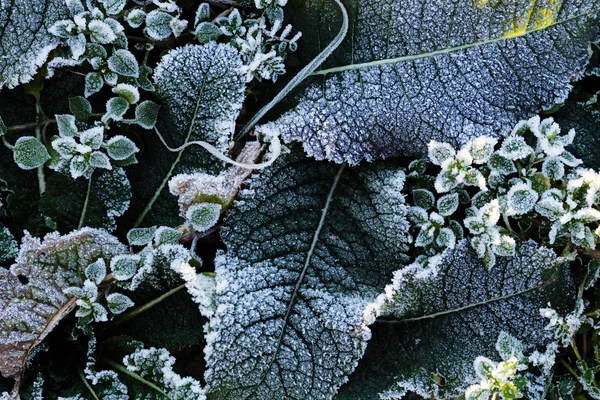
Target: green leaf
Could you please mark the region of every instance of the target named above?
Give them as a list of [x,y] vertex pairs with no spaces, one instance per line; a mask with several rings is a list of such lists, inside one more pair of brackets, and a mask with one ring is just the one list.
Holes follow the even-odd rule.
[[12,88],[32,80],[37,71],[46,61],[50,52],[60,43],[60,39],[49,32],[49,28],[56,22],[68,17],[68,12],[63,0],[49,0],[33,2],[29,0],[15,0],[8,2],[3,2],[0,7],[0,24],[2,28],[0,48],[0,90],[5,85]]
[[153,240],[154,236],[157,231],[156,227],[152,227],[150,228],[141,228],[131,229],[127,234],[127,239],[129,244],[133,246],[144,246],[148,244]]
[[51,158],[45,146],[37,139],[31,136],[26,136],[24,137],[20,137],[16,142],[13,149],[14,161],[21,169],[27,170],[34,169],[42,165]]
[[133,301],[128,297],[120,293],[112,293],[107,296],[106,301],[107,299],[108,310],[113,314],[117,315],[122,313],[126,310],[134,305]]
[[132,53],[127,50],[123,49],[119,49],[114,52],[108,59],[108,66],[110,70],[120,75],[128,77],[135,77],[139,76],[139,66],[137,61],[135,57]]
[[197,232],[202,232],[206,231],[215,225],[218,221],[220,217],[222,208],[221,204],[203,202],[205,203],[196,203],[189,207],[186,213],[186,218]]
[[155,40],[162,40],[168,38],[172,33],[171,25],[170,24],[173,17],[169,14],[160,10],[154,10],[146,15],[146,24],[145,33],[151,38]]
[[196,27],[195,34],[201,44],[205,44],[215,40],[219,38],[222,34],[220,28],[211,22],[202,22]]
[[[116,219],[125,213],[130,204],[131,195],[131,184],[122,168],[114,168],[110,170],[96,170],[92,178],[89,198],[84,222],[86,226],[106,229],[110,231],[116,229]],[[59,231],[70,231],[78,227],[81,212],[84,207],[87,190],[88,182],[84,180],[74,180],[63,174],[53,174],[47,177],[47,190],[42,196],[40,207],[44,216],[56,221]]]
[[136,255],[131,255],[127,254],[118,256],[112,259],[110,265],[110,269],[112,273],[114,278],[119,281],[125,281],[130,279],[134,276],[138,269],[138,266],[140,262],[140,256]]
[[[471,0],[450,0],[442,2],[408,1],[399,6],[396,0],[371,1],[343,0],[351,18],[351,29],[344,42],[329,59],[324,69],[315,73],[293,100],[297,105],[269,127],[280,131],[285,141],[302,141],[308,154],[318,159],[355,163],[376,158],[423,153],[431,139],[450,142],[455,148],[478,136],[485,135],[496,138],[509,131],[518,121],[538,114],[540,110],[564,101],[569,93],[571,80],[588,63],[590,42],[596,40],[598,28],[596,17],[600,2],[596,0],[565,0],[560,2],[520,0],[505,2],[485,1],[481,8]],[[328,1],[302,2],[296,5],[298,17],[292,20],[294,26],[305,34],[304,43],[328,43],[340,24],[340,16]],[[314,54],[321,46],[304,46],[314,48]]]
[[75,117],[79,121],[83,122],[87,122],[90,117],[92,113],[92,108],[90,102],[82,96],[78,96],[76,97],[69,98],[69,108],[71,112]]
[[117,135],[109,140],[106,145],[107,152],[109,157],[115,160],[124,160],[139,151],[139,150],[133,141],[121,135]]
[[146,17],[146,13],[143,10],[139,9],[133,9],[129,11],[125,17],[125,19],[132,28],[137,28],[141,26],[145,21]]
[[445,195],[439,198],[437,202],[437,207],[440,215],[445,216],[449,216],[453,214],[457,210],[459,203],[459,193],[450,193],[452,194]]
[[435,197],[431,191],[424,189],[416,189],[412,191],[413,200],[415,205],[424,209],[424,210],[428,210],[429,208],[433,207],[435,201]]
[[386,165],[352,168],[306,159],[298,148],[287,156],[283,156],[272,166],[246,182],[248,190],[240,193],[238,202],[226,219],[221,233],[228,252],[218,255],[214,266],[217,276],[217,312],[210,322],[211,332],[206,351],[208,355],[206,379],[214,399],[314,398],[319,399],[330,398],[352,371],[364,352],[370,333],[363,320],[364,309],[383,288],[392,271],[407,261],[408,223],[405,217],[407,210],[401,190],[405,179],[403,172]]
[[90,72],[85,76],[85,80],[84,97],[88,97],[95,93],[99,92],[102,88],[104,84],[104,81],[101,74],[96,72]]
[[[468,241],[463,240],[452,250],[446,250],[434,264],[424,268],[414,264],[396,272],[392,285],[382,297],[383,311],[388,317],[373,326],[373,336],[366,354],[349,383],[340,393],[339,399],[371,399],[381,392],[398,392],[400,396],[408,390],[424,397],[444,398],[462,395],[468,385],[480,382],[473,369],[473,361],[479,356],[498,359],[496,345],[499,334],[503,331],[520,340],[526,349],[541,347],[549,342],[544,330],[547,320],[540,315],[539,309],[547,306],[548,302],[563,315],[575,309],[576,289],[571,277],[568,262],[556,256],[552,250],[530,241],[520,244],[514,257],[500,257],[491,272],[478,258]],[[436,384],[436,377],[443,377],[443,385]]]
[[102,3],[108,15],[116,15],[120,13],[123,9],[125,7],[127,0],[101,0]]
[[135,122],[143,128],[148,130],[154,128],[157,121],[160,108],[160,106],[152,101],[147,100],[142,102],[136,107],[135,112]]
[[101,119],[106,122],[110,120],[119,121],[123,119],[124,114],[128,111],[129,107],[129,102],[125,99],[121,97],[115,97],[108,100],[106,106],[106,114]]
[[[91,263],[101,258],[107,261],[117,254],[125,253],[127,249],[115,238],[103,231],[87,228],[62,236],[56,233],[48,234],[43,241],[33,238],[26,233],[16,262],[9,271],[0,267],[0,340],[3,344],[0,348],[0,373],[5,377],[10,377],[19,380],[24,371],[28,355],[75,305],[75,298],[70,298],[62,292],[68,287],[83,285],[85,268]],[[18,276],[25,277],[28,283],[20,283]]]
[[109,44],[116,40],[117,37],[111,26],[104,21],[97,20],[93,20],[88,23],[88,29],[90,32],[90,36],[91,40],[97,43],[104,44]]

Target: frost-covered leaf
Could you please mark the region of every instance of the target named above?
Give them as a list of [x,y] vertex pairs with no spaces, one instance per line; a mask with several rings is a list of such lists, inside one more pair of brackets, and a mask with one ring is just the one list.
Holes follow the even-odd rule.
[[85,76],[85,80],[84,97],[88,97],[95,93],[99,92],[102,88],[104,84],[104,81],[101,74],[96,72],[90,72]]
[[[193,140],[204,140],[217,145],[220,138],[231,138],[236,119],[244,99],[245,79],[241,70],[242,64],[237,51],[228,45],[214,43],[203,46],[185,46],[171,51],[164,56],[155,70],[154,79],[158,96],[156,102],[161,105],[157,126],[169,146],[178,147]],[[140,200],[133,205],[132,211],[139,215],[138,224],[176,226],[182,223],[175,198],[164,189],[162,184],[176,174],[195,172],[218,173],[225,168],[221,163],[216,163],[214,157],[198,146],[192,146],[178,153],[165,152],[141,152],[138,166],[129,169],[131,179],[144,184],[138,186],[136,195]],[[163,146],[156,134],[146,135],[144,143],[149,148],[162,148]],[[190,124],[195,121],[191,131]]]
[[68,12],[63,0],[12,0],[0,2],[0,89],[5,85],[12,88],[20,84],[29,82],[46,60],[49,54],[59,43],[60,39],[49,32],[49,28],[56,22],[68,18]]
[[102,119],[104,122],[108,122],[109,120],[120,121],[123,119],[124,114],[128,111],[129,107],[128,101],[121,97],[113,97],[107,101],[106,106],[106,112]]
[[137,8],[129,11],[125,17],[125,19],[132,28],[137,28],[141,26],[145,21],[146,17],[146,13],[142,10]]
[[126,137],[121,135],[117,135],[112,138],[108,141],[106,145],[108,156],[115,160],[124,160],[135,154],[139,150],[133,141]]
[[210,18],[210,7],[209,3],[201,3],[198,8],[195,17],[194,23],[194,27],[198,26],[200,22],[208,21]]
[[[175,358],[171,356],[167,350],[163,348],[150,348],[148,349],[139,349],[124,358],[123,362],[129,370],[134,372],[153,383],[163,392],[162,399],[165,394],[167,398],[173,400],[206,400],[206,393],[200,382],[190,377],[182,377],[172,369],[175,363]],[[148,398],[146,395],[140,398]]]
[[194,229],[199,232],[203,232],[214,226],[219,220],[222,208],[221,204],[203,202],[194,204],[187,209],[186,218],[191,224]]
[[154,10],[146,15],[146,24],[145,33],[151,38],[155,40],[162,40],[168,38],[172,33],[171,22],[174,17],[167,13],[160,10]]
[[121,12],[125,6],[127,1],[128,0],[101,0],[102,3],[108,15],[115,15]]
[[[375,323],[373,336],[366,354],[349,383],[341,392],[340,398],[357,400],[377,398],[376,394],[385,390],[403,393],[408,390],[426,397],[443,398],[450,396],[460,396],[468,385],[480,382],[473,369],[473,361],[479,356],[497,359],[496,345],[499,334],[503,331],[523,342],[524,351],[529,352],[548,343],[544,328],[547,322],[539,313],[539,309],[547,306],[548,302],[563,313],[571,312],[575,304],[576,290],[570,276],[568,261],[557,257],[551,249],[540,247],[532,241],[521,244],[514,257],[500,257],[491,271],[484,265],[472,249],[467,240],[459,242],[454,250],[446,250],[436,264],[423,268],[415,264],[395,272],[393,285],[386,290],[387,294],[383,303],[384,310],[392,320]],[[443,376],[443,385],[438,386],[434,381]]]
[[116,40],[117,37],[110,25],[103,21],[97,20],[93,20],[88,24],[88,28],[90,32],[90,37],[92,41],[102,44],[107,44],[111,43]]
[[[214,144],[224,137],[229,138],[233,133],[234,124],[244,99],[245,78],[241,70],[242,64],[236,50],[232,46],[213,43],[205,46],[189,45],[171,51],[164,57],[156,68],[154,77],[158,94],[159,102],[163,107],[161,116],[172,123],[171,129],[177,141],[170,146],[179,146],[190,140],[204,140]],[[190,127],[193,120],[194,126]]]
[[383,287],[392,270],[406,261],[408,223],[405,218],[407,207],[400,192],[405,178],[402,171],[383,165],[355,169],[306,159],[297,148],[290,155],[281,157],[274,165],[247,181],[247,188],[241,191],[234,209],[227,217],[221,232],[228,251],[216,258],[217,310],[210,322],[211,330],[206,351],[208,367],[205,377],[214,398],[241,399],[289,398],[320,399],[331,397],[353,369],[363,353],[370,334],[363,321],[363,309]]
[[433,206],[435,201],[435,196],[431,191],[424,189],[416,189],[412,191],[413,200],[415,205],[425,210],[427,210]]
[[16,142],[13,149],[14,161],[21,169],[27,170],[34,169],[42,165],[51,158],[47,150],[39,140],[31,136],[26,136],[24,137],[20,137]]
[[[83,285],[85,268],[90,264],[101,258],[106,261],[118,254],[124,253],[128,250],[114,237],[101,230],[86,228],[64,236],[55,233],[49,234],[41,241],[26,234],[15,264],[8,270],[0,268],[0,374],[19,380],[24,371],[28,355],[75,305],[75,298],[71,299],[62,292],[68,287]],[[19,276],[26,277],[27,283],[20,283]]]
[[69,98],[69,108],[72,113],[78,121],[86,122],[91,115],[92,111],[91,103],[88,100],[81,96],[78,96]]
[[439,198],[437,202],[437,206],[440,215],[444,216],[448,216],[452,214],[457,210],[459,203],[459,193],[453,193],[451,194],[445,195]]
[[111,260],[110,269],[112,273],[114,278],[119,281],[123,281],[131,279],[137,271],[141,258],[137,255],[131,255],[127,254],[125,255],[121,255],[116,257]]
[[146,129],[152,129],[155,125],[157,121],[160,108],[160,105],[148,100],[142,102],[136,107],[135,112],[135,122],[143,128]]
[[132,53],[127,50],[123,49],[119,49],[114,52],[107,60],[108,66],[110,70],[120,75],[128,77],[139,77],[139,66],[137,61],[135,57]]
[[211,22],[202,22],[196,27],[195,34],[198,39],[200,43],[205,44],[215,40],[219,38],[222,34],[221,29]]
[[133,301],[128,297],[120,293],[112,293],[107,296],[106,301],[107,299],[108,310],[113,314],[117,315],[122,313],[126,310],[134,305]]
[[129,245],[142,246],[146,245],[152,241],[157,230],[155,226],[150,228],[141,228],[131,229],[127,234],[127,238]]
[[[132,195],[130,182],[122,168],[114,168],[110,170],[96,170],[92,179],[86,214],[84,222],[86,226],[101,228],[111,231],[116,228],[116,219],[122,215],[128,210]],[[63,174],[53,174],[47,178],[47,191],[42,195],[41,207],[42,213],[56,222],[60,230],[69,231],[78,227],[81,211],[84,207],[88,182],[84,180],[74,180]]]
[[85,270],[85,277],[94,283],[94,284],[99,285],[105,277],[107,273],[106,263],[104,259],[98,259],[98,260],[88,265]]
[[[294,99],[297,105],[273,124],[286,141],[303,141],[306,152],[315,158],[354,163],[379,157],[423,153],[430,140],[449,142],[456,148],[481,135],[496,137],[508,133],[518,120],[536,115],[540,110],[564,101],[569,93],[571,80],[583,70],[589,59],[589,42],[596,40],[599,0],[532,1],[520,0],[485,3],[478,8],[472,0],[453,0],[433,2],[414,0],[405,1],[383,0],[369,1],[343,0],[350,15],[350,29],[343,43]],[[302,3],[302,19],[294,20],[294,26],[306,34],[305,43],[329,43],[338,30],[341,15],[329,2]],[[307,46],[319,51],[322,46]]]
[[134,85],[127,84],[121,83],[123,84],[119,84],[112,89],[112,92],[127,100],[128,103],[133,104],[137,103],[140,97],[139,90]]

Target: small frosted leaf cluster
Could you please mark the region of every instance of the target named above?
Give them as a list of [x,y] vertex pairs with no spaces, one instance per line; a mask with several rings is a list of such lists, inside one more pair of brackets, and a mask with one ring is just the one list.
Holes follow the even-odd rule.
[[431,141],[428,146],[428,155],[431,163],[441,167],[441,170],[438,175],[435,182],[435,188],[438,193],[446,193],[461,185],[478,187],[483,191],[487,190],[486,181],[483,175],[474,165],[478,165],[485,164],[489,159],[498,140],[486,136],[482,136],[467,143],[460,151],[456,152],[450,144]]
[[129,244],[137,248],[142,247],[137,253],[121,256],[111,261],[111,268],[113,275],[117,281],[117,285],[129,290],[135,290],[142,284],[158,290],[181,283],[181,277],[171,267],[189,262],[191,258],[190,251],[179,243],[182,234],[178,230],[167,227],[150,227],[148,228],[136,228],[129,231],[127,237]]
[[105,305],[101,304],[102,298],[100,294],[99,287],[107,275],[107,267],[104,259],[100,259],[88,265],[85,271],[85,280],[82,287],[70,287],[63,290],[66,294],[77,297],[76,303],[78,307],[75,315],[79,318],[78,324],[82,326],[86,325],[93,321],[98,322],[106,322],[109,318],[109,313],[112,315],[118,315],[134,305],[133,301],[128,297],[120,293],[110,293],[105,298]]
[[172,400],[206,400],[206,394],[200,382],[190,377],[183,377],[173,371],[175,360],[166,349],[150,347],[149,349],[139,348],[131,354],[124,357],[123,362],[128,370],[137,374],[156,385]]
[[550,307],[540,309],[540,313],[544,318],[548,319],[548,323],[545,328],[551,335],[562,347],[566,347],[570,346],[573,337],[586,320],[584,313],[585,309],[585,305],[582,299],[577,300],[576,308],[572,312],[563,317],[554,309]]
[[554,244],[560,236],[568,236],[574,245],[589,249],[596,247],[600,233],[600,212],[598,208],[600,204],[600,174],[591,169],[579,168],[568,175],[566,179],[566,191],[562,188],[552,188],[543,193],[542,198],[536,206],[536,211],[553,222],[549,232],[549,243]]
[[[563,246],[569,243],[587,249],[594,248],[600,235],[600,194],[600,174],[591,169],[577,168],[582,162],[564,148],[572,143],[576,132],[572,130],[562,136],[560,126],[551,118],[541,120],[538,116],[518,123],[509,136],[499,141],[484,136],[470,142],[457,152],[447,143],[430,142],[429,155],[431,163],[441,168],[435,179],[434,187],[437,192],[464,191],[470,186],[478,186],[480,191],[472,195],[466,194],[471,202],[464,225],[472,236],[471,242],[477,253],[489,267],[494,266],[496,256],[513,256],[515,247],[515,238],[531,227],[534,220],[540,221],[539,227],[548,238],[548,245]],[[420,197],[425,201],[435,196],[423,192]],[[424,224],[420,221],[416,221],[420,227]]]
[[465,394],[465,400],[489,400],[495,395],[501,399],[508,400],[524,398],[522,391],[527,383],[527,379],[519,375],[519,371],[526,370],[528,366],[522,354],[523,345],[519,340],[502,331],[499,336],[496,347],[503,361],[497,363],[485,357],[481,356],[477,357],[474,362],[474,368],[477,375],[481,380],[480,383],[472,385],[468,388]]
[[[137,7],[125,12],[126,0],[106,0],[93,3],[86,1],[84,6],[80,0],[71,0],[69,6],[71,19],[58,21],[50,28],[50,32],[61,39],[70,51],[68,55],[56,57],[48,65],[48,72],[51,77],[55,68],[80,65],[86,62],[92,67],[92,71],[88,72],[85,79],[85,87],[84,96],[88,97],[98,92],[107,84],[113,87],[119,84],[126,84],[149,91],[154,91],[154,87],[148,77],[153,70],[146,65],[147,58],[140,64],[134,55],[128,48],[128,39],[124,32],[125,28],[118,19],[124,19],[131,25],[134,20],[141,18],[145,21],[153,13],[165,14],[170,19],[166,23],[169,30],[168,37],[172,32],[170,25],[172,17],[161,8],[147,14]],[[157,36],[151,26],[145,30],[147,35]],[[151,44],[140,50],[146,50],[146,55],[153,48]],[[155,25],[154,29],[160,29],[160,24]],[[178,31],[183,30],[179,23]]]
[[200,43],[208,43],[224,36],[232,46],[238,50],[244,64],[242,68],[248,82],[255,80],[271,80],[275,82],[279,76],[285,74],[285,66],[284,61],[287,54],[293,52],[297,49],[297,42],[302,33],[298,33],[291,37],[292,26],[288,25],[283,28],[283,11],[281,7],[287,2],[283,0],[256,0],[256,8],[266,10],[261,15],[257,16],[252,15],[248,18],[244,19],[238,10],[234,9],[229,15],[219,17],[213,22],[209,22],[210,14],[206,5],[201,3],[196,16],[195,27],[195,33]]
[[496,262],[496,255],[501,256],[514,256],[516,245],[515,239],[510,236],[502,233],[504,231],[497,224],[500,218],[501,213],[499,201],[495,199],[478,209],[471,208],[467,211],[469,215],[464,221],[464,225],[472,236],[471,241],[471,245],[477,254],[489,268],[493,267]]
[[79,133],[75,116],[66,114],[56,116],[59,134],[51,139],[51,146],[53,150],[52,158],[49,167],[57,171],[67,173],[74,179],[81,177],[89,179],[97,168],[111,170],[114,164],[120,166],[135,163],[135,155],[139,150],[131,140],[120,134],[105,141],[105,127],[101,125],[93,127]]

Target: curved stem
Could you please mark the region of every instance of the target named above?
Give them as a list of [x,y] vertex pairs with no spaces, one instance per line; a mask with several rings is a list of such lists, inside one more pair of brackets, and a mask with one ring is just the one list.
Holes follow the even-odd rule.
[[349,23],[349,19],[348,14],[341,0],[335,0],[342,14],[342,26],[338,34],[329,45],[297,74],[290,81],[273,99],[256,114],[240,132],[236,138],[238,140],[251,130],[257,122],[292,90],[317,69],[335,50],[341,43],[347,34]]
[[93,174],[88,181],[88,183],[86,195],[83,208],[81,214],[78,226],[78,230],[82,228],[84,223],[88,205],[90,196],[92,183],[92,180]]

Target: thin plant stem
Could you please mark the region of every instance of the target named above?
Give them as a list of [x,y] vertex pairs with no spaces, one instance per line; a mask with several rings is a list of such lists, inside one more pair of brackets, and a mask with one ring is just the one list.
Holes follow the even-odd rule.
[[95,400],[100,400],[99,398],[87,380],[84,375],[81,369],[78,369],[78,373],[82,381],[88,390]]
[[[38,183],[40,196],[44,194],[46,190],[46,184],[44,170],[44,163],[37,168]],[[38,120],[43,119],[45,115],[41,107],[40,97],[36,95],[36,117]],[[45,124],[43,125],[37,125],[35,129],[36,139],[40,142],[45,144],[45,140],[43,140],[42,135],[42,128]]]
[[176,293],[185,287],[185,283],[169,291],[145,304],[130,311],[124,314],[119,318],[114,321],[114,325],[119,325],[131,319],[136,317],[141,314],[155,306],[167,298]]
[[78,226],[78,229],[81,229],[83,227],[89,202],[91,192],[92,180],[93,175],[89,177],[88,183],[87,190],[83,208],[81,214]]
[[560,361],[563,366],[574,378],[578,379],[578,378],[577,374],[569,364],[563,359],[560,360]]

